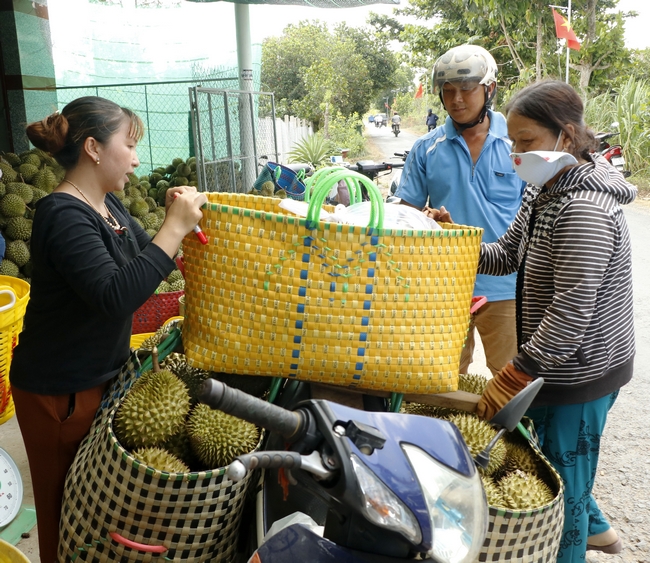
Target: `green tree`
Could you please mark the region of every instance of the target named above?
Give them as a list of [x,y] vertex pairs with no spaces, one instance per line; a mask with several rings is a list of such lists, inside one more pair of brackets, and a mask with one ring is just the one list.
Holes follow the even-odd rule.
[[331,117],[338,113],[345,119],[355,114],[362,115],[368,110],[376,93],[387,89],[395,89],[402,76],[397,72],[399,65],[397,57],[389,48],[387,37],[378,37],[369,29],[352,28],[343,24],[337,27],[332,33],[320,22],[303,22],[285,27],[282,37],[267,39],[262,45],[262,87],[275,93],[278,112],[285,112],[313,122],[316,129],[322,128],[326,130]]
[[[518,88],[518,83],[547,76],[564,77],[563,55],[556,40],[554,22],[548,4],[540,0],[411,0],[410,4],[397,13],[412,16],[423,21],[423,25],[405,25],[399,33],[408,61],[419,68],[431,68],[437,56],[455,45],[467,42],[483,46],[493,54],[499,66],[499,81],[502,86]],[[619,0],[573,0],[572,25],[582,43],[581,51],[570,53],[571,68],[578,71],[571,78],[584,93],[590,85],[600,89],[613,79],[612,74],[620,74],[629,64],[629,53],[625,48],[623,40],[623,22],[631,13],[614,12]],[[390,36],[396,29],[385,24],[382,31]]]

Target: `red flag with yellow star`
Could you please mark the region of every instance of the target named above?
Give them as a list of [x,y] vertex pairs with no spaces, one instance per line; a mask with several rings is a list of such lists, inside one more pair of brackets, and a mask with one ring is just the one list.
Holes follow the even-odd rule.
[[568,48],[580,51],[580,44],[573,30],[566,19],[553,8],[552,9],[556,31],[557,38],[562,39],[562,38],[566,39]]

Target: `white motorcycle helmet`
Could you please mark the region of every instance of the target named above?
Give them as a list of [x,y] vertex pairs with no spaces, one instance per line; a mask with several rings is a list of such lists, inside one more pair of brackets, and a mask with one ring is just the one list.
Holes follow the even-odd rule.
[[486,49],[475,45],[464,44],[451,49],[438,58],[433,68],[432,79],[434,90],[438,93],[444,108],[444,102],[442,94],[442,87],[447,82],[476,82],[484,86],[485,96],[485,105],[477,120],[466,124],[455,123],[462,130],[482,123],[496,93],[496,87],[489,93],[489,86],[496,82],[498,69],[495,59]]

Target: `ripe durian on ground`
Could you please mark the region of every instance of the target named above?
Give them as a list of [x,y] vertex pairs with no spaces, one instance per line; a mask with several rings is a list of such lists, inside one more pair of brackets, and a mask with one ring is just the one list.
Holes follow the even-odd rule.
[[132,454],[134,458],[152,468],[172,473],[187,473],[190,471],[188,466],[180,459],[165,449],[157,447],[149,447],[147,448],[140,448],[133,451]]
[[121,444],[127,449],[156,446],[178,432],[184,423],[190,408],[190,399],[188,390],[184,383],[172,373],[166,370],[158,372],[146,372],[133,386],[117,410],[114,420],[115,432]]
[[204,465],[205,469],[214,469],[226,466],[232,462],[237,456],[251,452],[257,446],[260,436],[260,431],[255,425],[217,410],[213,410],[205,404],[198,404],[189,415],[186,425],[192,448],[200,463]]
[[549,504],[554,500],[555,496],[549,487],[538,477],[520,470],[516,470],[503,477],[499,482],[499,487],[501,490],[506,508],[513,510],[532,510]]
[[[497,431],[488,423],[471,414],[457,414],[449,417],[448,420],[454,424],[458,429],[463,437],[472,457],[474,457],[482,451],[496,435]],[[492,475],[498,472],[503,466],[505,462],[507,449],[503,440],[498,440],[490,453],[490,457],[487,469],[484,470],[479,467],[479,471],[484,472],[488,475]]]

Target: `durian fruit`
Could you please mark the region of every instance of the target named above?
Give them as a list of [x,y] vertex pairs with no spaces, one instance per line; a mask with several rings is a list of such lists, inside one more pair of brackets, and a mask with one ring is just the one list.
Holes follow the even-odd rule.
[[193,408],[188,418],[186,425],[192,448],[200,463],[204,465],[206,469],[215,469],[229,465],[238,456],[250,452],[258,445],[260,434],[259,429],[251,423],[242,420],[217,410],[213,410],[208,406],[201,403]]
[[183,291],[185,288],[185,283],[184,279],[180,279],[170,284],[170,288],[172,292],[179,291]]
[[167,281],[163,280],[159,285],[155,291],[156,294],[160,293],[164,293],[171,292],[171,286]]
[[18,173],[13,169],[11,165],[7,162],[0,161],[0,172],[2,172],[1,178],[4,183],[15,182],[18,178]]
[[[20,174],[25,182],[31,182],[33,178],[39,170],[38,165],[34,165],[30,163],[23,163],[18,168],[19,175]],[[39,164],[40,166],[40,159]]]
[[168,283],[172,284],[177,281],[181,280],[185,280],[184,279],[182,272],[178,269],[174,269],[167,277],[167,279]]
[[550,488],[543,481],[537,477],[520,470],[515,470],[507,475],[499,481],[499,486],[502,492],[506,508],[513,510],[530,510],[539,508],[547,505],[553,501],[554,495]]
[[482,375],[476,374],[459,374],[458,390],[478,395],[482,395],[488,383],[488,379]]
[[28,241],[31,237],[32,227],[33,221],[20,216],[12,217],[8,219],[6,224],[5,233],[10,239]]
[[183,461],[165,449],[158,447],[151,447],[147,448],[140,448],[133,451],[132,454],[134,458],[152,468],[171,473],[189,473],[190,469]]
[[0,263],[0,275],[18,277],[20,271],[18,266],[8,258],[4,258]]
[[7,193],[0,201],[0,213],[8,218],[24,216],[26,209],[26,204],[22,197],[18,195]]
[[536,456],[532,449],[526,444],[519,444],[506,442],[507,454],[504,469],[507,473],[518,469],[530,474],[538,475],[539,467]]
[[189,391],[190,396],[190,400],[193,405],[198,403],[198,398],[203,382],[210,377],[210,373],[200,369],[189,366],[185,355],[178,353],[170,353],[162,363],[161,367],[170,371],[185,383]]
[[433,418],[446,419],[453,414],[460,414],[461,411],[453,409],[419,403],[409,402],[402,404],[401,412],[409,414],[432,417]]
[[31,151],[27,151],[20,154],[21,163],[24,164],[26,163],[38,167],[41,165],[41,159],[39,154],[35,152]]
[[6,186],[6,192],[9,194],[15,194],[21,197],[25,203],[30,203],[34,197],[34,193],[31,186],[22,182],[9,182]]
[[[480,419],[474,415],[468,414],[457,414],[449,417],[448,420],[456,425],[464,439],[473,458],[483,450],[496,435],[497,431],[487,422]],[[506,446],[503,440],[498,440],[491,451],[488,466],[486,470],[479,468],[480,472],[484,471],[488,475],[493,475],[504,465],[507,451]]]
[[275,188],[275,184],[271,181],[267,181],[262,184],[262,185],[260,189],[260,194],[263,196],[272,197],[274,194]]
[[[168,336],[169,332],[167,327],[163,326],[157,329],[153,335],[144,340],[140,346],[141,349],[149,350],[153,350],[154,347],[159,346],[162,341]],[[173,370],[169,370],[173,372],[174,374]]]
[[191,469],[198,466],[196,457],[192,449],[186,426],[184,424],[180,431],[169,438],[162,444],[162,447],[187,465]]
[[161,443],[168,438],[179,431],[184,423],[190,407],[189,393],[184,383],[167,369],[159,372],[152,372],[142,375],[139,382],[133,386],[117,410],[114,421],[116,435],[124,447],[128,449],[153,446]]
[[1,156],[9,165],[13,167],[15,166],[19,166],[21,163],[20,157],[16,154],[11,152],[6,152],[8,153],[3,153]]
[[19,267],[23,266],[30,260],[30,251],[28,245],[22,240],[9,240],[6,244],[5,258],[9,259]]
[[149,207],[142,197],[133,200],[129,208],[130,214],[137,218],[141,218],[149,213]]
[[40,189],[46,193],[50,193],[57,185],[57,181],[56,176],[53,171],[49,167],[45,166],[36,173],[32,180],[32,185],[36,188]]
[[490,477],[484,474],[480,474],[481,479],[486,496],[487,502],[489,506],[504,508],[507,508],[503,497],[503,492],[497,483]]

